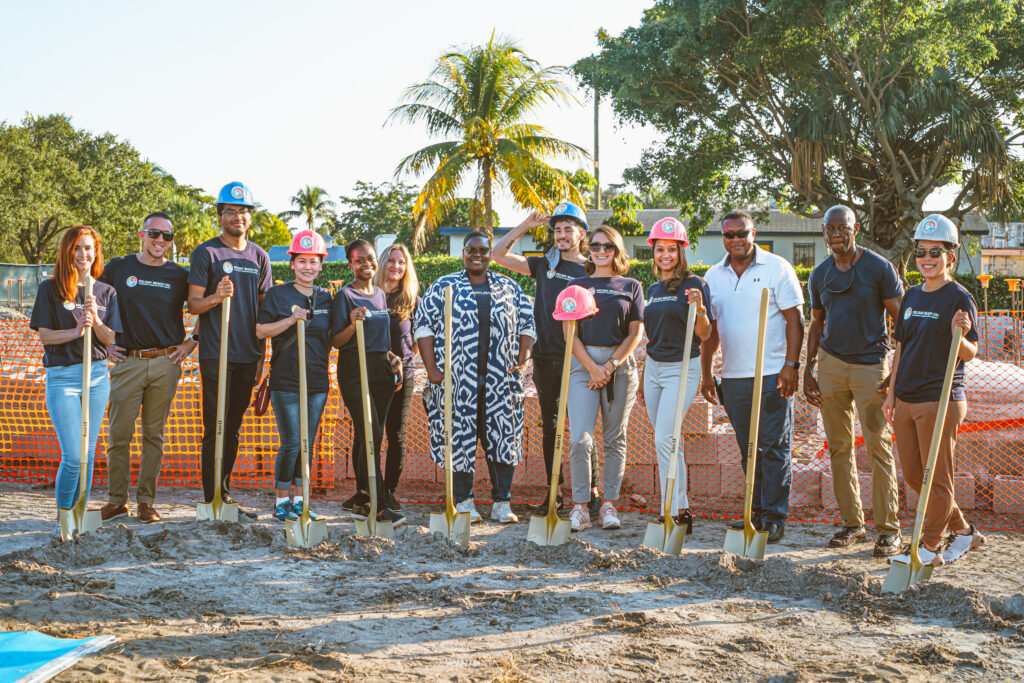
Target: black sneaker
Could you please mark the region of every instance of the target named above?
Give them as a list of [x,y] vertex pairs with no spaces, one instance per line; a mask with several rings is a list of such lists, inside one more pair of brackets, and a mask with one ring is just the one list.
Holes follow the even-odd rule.
[[402,508],[400,504],[397,500],[392,492],[388,492],[385,505],[386,509],[388,509],[396,512],[400,512]]
[[882,558],[895,556],[899,553],[902,540],[901,536],[898,532],[897,534],[880,534],[875,544],[873,552],[873,556],[877,558]]
[[258,518],[258,513],[245,509],[235,500],[229,495],[223,493],[222,497],[222,501],[227,504],[237,504],[239,514],[244,516],[251,520],[254,520]]
[[345,512],[353,512],[356,507],[364,505],[368,506],[369,500],[369,496],[361,492],[357,492],[341,504],[341,509]]
[[[531,515],[545,517],[548,513],[548,499],[546,496],[545,499],[531,510]],[[556,499],[556,513],[563,512],[566,507],[562,497],[558,496]]]
[[370,513],[370,507],[368,503],[355,505],[351,510],[348,511],[351,517],[358,520],[363,520],[367,519]]
[[769,544],[779,543],[784,537],[784,526],[774,522],[769,522],[764,524],[764,528],[760,530],[768,533],[767,542]]
[[867,531],[863,525],[853,527],[842,527],[829,541],[828,546],[834,548],[844,548],[867,539]]
[[395,529],[406,522],[405,516],[399,511],[391,509],[386,509],[379,513],[376,519],[380,522],[391,522]]
[[[728,528],[732,530],[744,530],[744,519],[741,518],[737,520],[731,520],[728,524]],[[753,515],[751,520],[752,524],[756,530],[763,530],[761,527],[761,520],[757,515]]]

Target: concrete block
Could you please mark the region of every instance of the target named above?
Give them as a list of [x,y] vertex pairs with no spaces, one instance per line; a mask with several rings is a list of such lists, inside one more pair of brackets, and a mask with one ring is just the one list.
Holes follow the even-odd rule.
[[736,440],[735,433],[730,425],[719,425],[714,428],[713,432],[716,438],[716,442],[718,454],[718,461],[721,463],[742,463],[742,455]]
[[1024,514],[1024,477],[1018,476],[996,476],[994,480],[993,499],[993,511],[1002,514]]
[[816,460],[805,463],[794,462],[792,468],[792,482],[789,503],[791,507],[815,506],[821,504],[821,472],[823,468]]
[[820,491],[821,503],[824,508],[831,510],[838,510],[838,504],[835,494],[833,478],[831,472],[827,470],[820,473]]
[[707,435],[712,428],[712,413],[711,406],[698,396],[691,404],[690,408],[684,418],[683,425],[683,433],[687,435]]
[[714,465],[719,463],[719,454],[717,446],[717,437],[713,434],[708,434],[704,435],[688,435],[684,436],[684,454],[685,462],[689,465]]
[[975,479],[974,474],[958,474],[954,476],[954,493],[956,502],[961,510],[972,509],[976,507],[975,496]]
[[743,471],[741,463],[735,462],[724,462],[720,464],[721,472],[721,496],[724,498],[743,498],[745,490],[745,475]]
[[716,465],[694,465],[688,467],[688,494],[692,505],[694,501],[703,501],[720,497],[722,490],[721,467]]

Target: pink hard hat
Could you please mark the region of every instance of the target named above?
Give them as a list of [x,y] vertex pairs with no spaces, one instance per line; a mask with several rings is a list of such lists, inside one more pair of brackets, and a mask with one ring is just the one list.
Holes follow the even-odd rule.
[[579,320],[589,317],[599,312],[593,294],[588,290],[578,285],[569,285],[557,296],[553,318],[560,321]]
[[681,242],[684,248],[690,245],[685,226],[680,220],[673,217],[666,217],[656,222],[652,227],[647,242],[653,246],[656,239],[663,239]]
[[296,233],[293,237],[287,253],[291,256],[303,254],[304,255],[316,255],[326,258],[327,254],[326,244],[324,238],[318,233],[309,229],[304,229]]

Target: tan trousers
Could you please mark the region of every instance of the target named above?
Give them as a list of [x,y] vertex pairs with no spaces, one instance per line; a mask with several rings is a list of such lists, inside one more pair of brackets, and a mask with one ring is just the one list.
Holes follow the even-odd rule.
[[888,372],[887,361],[874,365],[860,365],[847,363],[821,350],[818,354],[818,383],[822,401],[821,413],[828,443],[836,499],[843,519],[844,526],[855,527],[865,523],[855,456],[854,405],[859,417],[866,450],[871,462],[873,523],[878,534],[896,534],[899,530],[898,510],[899,506],[898,483],[889,428],[881,410],[885,395],[878,393],[878,388]]
[[123,505],[127,502],[131,471],[130,445],[135,432],[135,425],[141,409],[142,417],[142,450],[136,497],[138,503],[154,504],[157,484],[161,469],[164,427],[181,373],[181,367],[169,360],[167,356],[148,359],[128,358],[110,370],[109,441],[107,457],[109,482],[108,501],[115,505]]
[[[966,401],[950,401],[940,440],[930,493],[923,526],[922,539],[925,544],[933,548],[940,544],[947,530],[958,531],[968,526],[955,500],[953,477],[953,455],[956,445],[957,430],[966,415],[967,406]],[[920,493],[939,402],[906,403],[897,399],[895,403],[894,420],[894,430],[904,477],[906,481],[915,492]]]

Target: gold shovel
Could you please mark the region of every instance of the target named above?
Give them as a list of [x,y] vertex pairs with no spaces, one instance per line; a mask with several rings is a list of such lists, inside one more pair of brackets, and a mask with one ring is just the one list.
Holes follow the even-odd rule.
[[557,418],[555,426],[555,438],[547,512],[545,516],[531,516],[527,540],[539,545],[561,545],[568,541],[571,530],[570,522],[557,516],[557,492],[562,463],[564,422],[567,410],[567,398],[572,356],[572,349],[576,334],[577,320],[567,320],[568,325],[563,362]]
[[941,437],[944,427],[951,391],[951,387],[963,333],[963,329],[958,326],[955,330],[948,358],[941,396],[936,415],[929,452],[917,506],[914,530],[910,547],[910,562],[893,561],[882,587],[882,592],[897,593],[902,592],[917,582],[929,580],[934,565],[921,563],[918,551]]
[[378,536],[390,539],[394,538],[394,524],[389,521],[380,521],[376,520],[378,508],[376,481],[375,454],[372,426],[370,391],[367,378],[365,344],[363,320],[356,320],[355,324],[360,370],[360,377],[362,396],[362,406],[367,473],[370,501],[370,507],[369,514],[365,520],[355,520],[356,533],[363,536]]
[[468,548],[470,536],[470,513],[456,511],[454,503],[453,488],[452,435],[452,384],[451,369],[452,347],[452,286],[447,286],[444,293],[445,363],[443,386],[444,396],[444,428],[446,507],[443,513],[431,513],[429,521],[429,530],[433,533],[440,533],[450,540],[457,542]]
[[311,547],[325,540],[327,536],[326,520],[310,520],[310,468],[308,418],[308,403],[306,365],[305,320],[297,320],[297,340],[299,375],[300,454],[301,460],[303,506],[300,520],[286,520],[285,525],[286,540],[289,545],[300,547]]
[[679,555],[685,542],[686,528],[676,524],[672,514],[679,453],[679,440],[684,417],[685,397],[688,381],[689,365],[696,314],[696,304],[689,304],[682,361],[678,384],[669,464],[665,486],[665,493],[663,497],[663,524],[648,523],[642,545],[661,549],[666,554]]
[[[101,512],[86,510],[89,475],[89,461],[88,457],[90,422],[90,406],[92,354],[92,328],[88,326],[84,328],[82,366],[80,463],[78,497],[73,508],[59,508],[59,516],[60,536],[63,541],[73,540],[74,535],[98,530],[102,523]],[[87,275],[85,285],[85,299],[93,295],[93,278]]]
[[221,314],[216,423],[214,475],[215,480],[214,497],[210,503],[202,502],[197,504],[196,515],[197,521],[218,521],[238,522],[238,503],[225,503],[222,498],[222,466],[223,454],[227,371],[231,297],[226,297],[221,303]]
[[763,287],[761,296],[751,413],[747,452],[744,505],[744,528],[740,530],[728,530],[724,546],[724,550],[746,557],[759,560],[764,558],[768,536],[767,532],[757,530],[752,523],[752,502],[757,460],[757,450],[763,381],[762,372],[769,298],[769,290]]

